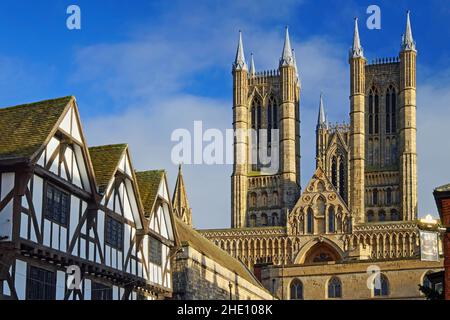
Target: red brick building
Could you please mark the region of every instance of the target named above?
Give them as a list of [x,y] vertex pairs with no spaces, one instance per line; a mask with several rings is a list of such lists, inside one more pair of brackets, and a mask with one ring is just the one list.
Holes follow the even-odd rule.
[[450,232],[450,184],[445,185],[435,189],[434,194],[440,216],[443,226],[446,230],[442,240],[443,240],[444,262],[445,273],[444,282],[444,294],[446,300],[450,300]]

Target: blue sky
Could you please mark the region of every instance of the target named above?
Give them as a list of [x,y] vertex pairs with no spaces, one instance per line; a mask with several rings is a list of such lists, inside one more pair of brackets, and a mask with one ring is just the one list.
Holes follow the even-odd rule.
[[[126,1],[44,0],[38,1],[4,1],[0,3],[0,105],[10,105],[72,94],[76,95],[89,145],[129,142],[136,169],[167,168],[172,189],[177,167],[170,162],[170,151],[174,143],[170,141],[170,133],[177,128],[193,129],[193,120],[204,120],[204,127],[224,129],[231,127],[231,64],[235,54],[238,30],[243,29],[246,58],[254,51],[257,69],[275,69],[282,49],[284,26],[289,25],[291,37],[296,53],[303,86],[301,96],[302,130],[302,185],[306,184],[314,169],[314,128],[320,91],[324,91],[326,108],[331,122],[347,121],[348,115],[348,49],[352,40],[353,17],[359,16],[361,41],[368,59],[398,56],[400,38],[405,26],[405,11],[410,8],[414,36],[418,49],[418,109],[419,201],[420,215],[436,212],[431,192],[435,186],[450,182],[450,149],[443,138],[448,132],[450,93],[450,5],[449,1],[325,1],[291,0],[278,2],[270,1]],[[189,197],[194,213],[194,224],[200,228],[227,227],[230,221],[230,166],[195,165],[184,168]],[[371,3],[381,7],[381,30],[369,30],[365,27],[366,9]],[[67,30],[66,25],[66,7],[76,3],[81,9],[81,30]]]

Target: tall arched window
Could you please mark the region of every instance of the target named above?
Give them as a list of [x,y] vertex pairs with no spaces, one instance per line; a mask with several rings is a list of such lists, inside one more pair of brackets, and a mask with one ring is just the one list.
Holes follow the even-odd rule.
[[387,188],[386,193],[386,203],[387,205],[391,205],[392,203],[392,190],[391,188]]
[[337,160],[335,156],[332,159],[331,173],[332,183],[335,188],[338,189],[337,174]]
[[381,223],[382,222],[386,221],[386,214],[384,210],[381,210],[378,214],[378,219]]
[[313,223],[314,217],[313,212],[311,208],[308,209],[307,218],[307,233],[313,233]]
[[386,128],[386,133],[390,133],[395,134],[396,132],[396,95],[395,88],[391,85],[387,88],[386,95]]
[[330,233],[334,233],[335,231],[335,215],[334,208],[332,207],[330,207],[328,214],[328,232]]
[[378,134],[379,132],[379,98],[377,89],[374,87],[372,87],[369,92],[369,134]]
[[272,213],[272,224],[273,226],[277,226],[278,224],[278,214],[276,213]]
[[373,284],[373,296],[388,296],[389,294],[389,283],[387,277],[383,274],[379,274],[374,277]]
[[342,296],[342,286],[341,282],[338,277],[334,277],[330,279],[328,283],[328,298],[341,298]]
[[373,191],[373,205],[375,205],[375,207],[378,203],[378,191],[379,190],[375,189]]
[[261,100],[257,97],[256,96],[252,102],[251,111],[251,127],[254,131],[255,129],[256,136],[255,134],[255,139],[252,139],[252,146],[253,150],[256,150],[256,163],[253,164],[253,170],[257,171],[259,168],[259,130],[262,128],[261,123],[261,119],[262,105]]
[[346,201],[346,185],[345,166],[344,161],[342,157],[341,156],[339,163],[339,193],[343,200]]
[[263,213],[261,215],[261,225],[263,226],[267,226],[268,224],[268,219],[267,214]]
[[267,114],[267,118],[268,124],[267,129],[268,127],[268,142],[270,145],[271,141],[271,129],[277,129],[278,127],[278,112],[277,103],[274,97],[270,96],[268,103]]
[[295,279],[291,282],[290,289],[290,299],[293,300],[303,300],[303,287],[302,283],[299,279]]

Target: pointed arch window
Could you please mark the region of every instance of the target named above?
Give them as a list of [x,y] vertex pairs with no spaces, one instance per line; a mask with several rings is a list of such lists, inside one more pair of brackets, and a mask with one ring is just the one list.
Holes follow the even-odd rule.
[[387,188],[386,193],[386,203],[387,205],[391,205],[392,203],[392,190],[391,188]]
[[335,231],[335,212],[333,207],[330,207],[328,214],[328,232],[330,233],[334,233]]
[[332,183],[335,188],[338,189],[337,174],[337,160],[335,156],[332,159],[331,173]]
[[378,191],[379,190],[375,189],[373,191],[373,205],[375,205],[375,207],[378,203]]
[[328,298],[333,299],[342,297],[342,285],[340,279],[336,277],[334,277],[330,279],[328,283]]
[[252,149],[256,151],[256,164],[254,163],[252,167],[253,171],[257,171],[259,167],[259,132],[262,127],[261,124],[261,119],[262,105],[261,101],[259,97],[255,97],[253,101],[252,100],[251,113],[251,127],[255,132],[254,138],[252,140]]
[[272,226],[277,226],[278,224],[278,214],[276,213],[272,213]]
[[310,208],[308,209],[307,218],[307,233],[313,234],[313,223],[314,218],[312,209]]
[[278,111],[276,99],[272,96],[270,96],[268,102],[267,114],[267,118],[268,126],[267,124],[268,132],[268,142],[270,145],[272,134],[271,129],[278,129]]
[[293,300],[303,300],[303,286],[302,282],[298,279],[294,279],[291,283],[290,288],[290,299]]
[[346,200],[346,184],[345,167],[344,160],[341,156],[339,163],[339,193],[342,198],[345,202]]
[[389,294],[389,283],[387,277],[383,274],[378,274],[378,275],[374,277],[373,284],[373,296],[388,296]]
[[396,132],[396,95],[395,88],[391,85],[387,88],[386,95],[386,133],[391,133],[395,134]]
[[372,87],[369,92],[369,134],[378,134],[379,132],[379,99],[378,90],[374,87]]

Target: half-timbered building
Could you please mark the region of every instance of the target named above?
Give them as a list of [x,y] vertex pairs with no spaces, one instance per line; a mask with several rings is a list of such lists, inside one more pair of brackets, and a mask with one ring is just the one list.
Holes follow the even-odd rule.
[[[165,201],[154,201],[153,209],[147,211],[149,198],[144,182],[142,186],[146,201],[141,201],[139,188],[127,145],[102,146],[88,149],[82,128],[75,98],[71,96],[0,109],[0,299],[45,299],[102,300],[155,299],[170,296],[171,288],[170,264],[166,262],[175,243],[171,208],[166,183],[153,195],[155,199],[162,197]],[[161,256],[164,263],[154,268],[154,256]]]

